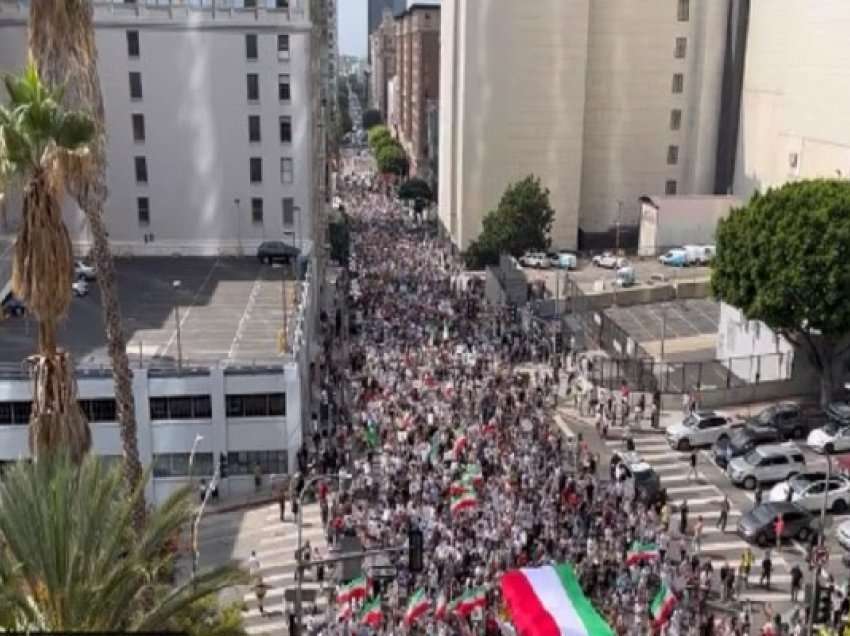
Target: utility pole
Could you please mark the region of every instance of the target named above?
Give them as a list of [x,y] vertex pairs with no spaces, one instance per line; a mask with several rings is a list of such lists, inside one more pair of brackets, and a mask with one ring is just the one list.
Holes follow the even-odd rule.
[[[176,337],[177,351],[177,358],[178,374],[182,376],[182,353],[181,330],[181,323],[179,311],[179,299],[175,299],[175,306]],[[181,280],[174,280],[172,284],[175,291],[179,290],[181,284]]]
[[[809,609],[806,634],[813,634],[814,617],[816,610],[816,606],[818,595],[815,593],[822,574],[822,561],[818,559],[812,583],[811,607]],[[826,513],[828,496],[824,496],[821,507],[820,518],[819,550],[824,550]],[[825,479],[825,493],[828,492],[828,485],[831,478],[832,465],[830,453],[825,453],[827,464],[827,469]]]

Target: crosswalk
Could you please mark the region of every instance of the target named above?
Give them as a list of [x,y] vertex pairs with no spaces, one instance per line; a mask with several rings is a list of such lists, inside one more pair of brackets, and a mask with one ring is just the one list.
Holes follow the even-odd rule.
[[[660,478],[662,487],[667,490],[669,502],[677,509],[687,501],[691,528],[696,519],[701,515],[705,522],[700,550],[702,557],[711,559],[716,572],[724,562],[736,568],[745,549],[749,546],[755,555],[755,563],[750,577],[751,583],[758,581],[764,550],[747,543],[734,532],[742,512],[733,502],[729,514],[725,532],[716,526],[720,513],[719,507],[725,496],[720,488],[704,479],[702,475],[696,480],[689,476],[689,455],[671,449],[660,433],[633,436],[635,450],[645,462],[651,466]],[[770,550],[773,566],[770,591],[755,585],[744,591],[743,597],[755,601],[775,603],[788,602],[790,595],[790,567],[783,555],[774,548]],[[625,450],[625,442],[621,440],[605,440],[608,451]],[[672,534],[676,537],[678,530],[678,516],[674,514],[671,523]],[[791,549],[786,546],[783,550]]]
[[[213,519],[202,525],[199,540],[202,555],[206,555],[204,566],[217,561],[236,560],[247,569],[252,549],[259,560],[259,573],[268,589],[264,598],[264,613],[260,613],[256,594],[251,586],[242,586],[230,600],[243,603],[243,619],[246,631],[250,635],[282,635],[288,633],[290,604],[285,601],[286,590],[295,590],[297,527],[289,514],[284,522],[280,522],[278,505],[274,504],[260,507],[230,519]],[[328,556],[328,549],[321,521],[320,509],[317,503],[303,507],[302,543],[318,550],[323,559]],[[334,592],[330,574],[326,570],[325,581],[320,584],[315,579],[315,570],[309,570],[304,579],[305,601],[315,596],[315,605],[305,604],[307,611],[315,608],[315,615],[321,615],[327,609],[329,597]]]

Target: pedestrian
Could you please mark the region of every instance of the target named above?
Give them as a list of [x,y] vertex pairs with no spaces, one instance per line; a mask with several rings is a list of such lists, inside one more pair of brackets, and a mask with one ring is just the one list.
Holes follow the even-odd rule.
[[690,399],[688,393],[682,393],[682,411],[683,415],[687,416],[690,411]]
[[765,552],[761,565],[761,574],[759,584],[763,586],[766,590],[770,590],[772,567],[772,562],[769,550]]
[[725,533],[730,507],[730,502],[727,496],[724,495],[723,501],[721,502],[718,520],[716,526],[718,528]]
[[689,460],[690,469],[688,475],[689,481],[693,477],[694,480],[699,480],[699,476],[697,468],[697,451],[692,451],[690,455]]
[[288,484],[284,482],[280,486],[278,490],[278,494],[279,516],[281,522],[285,522],[286,501],[288,488]]
[[253,473],[254,479],[255,492],[259,492],[262,485],[262,472],[261,468],[259,464],[255,464]]
[[754,507],[759,506],[762,502],[763,494],[763,490],[761,484],[758,484],[754,493]]
[[774,523],[774,532],[776,539],[776,544],[777,550],[781,550],[781,543],[784,532],[785,526],[783,514],[779,513],[775,522]]
[[261,615],[265,615],[264,606],[264,599],[268,590],[271,588],[263,581],[262,576],[257,576],[257,578],[254,586],[254,590],[258,605],[258,610]]
[[692,550],[695,555],[699,556],[701,552],[701,544],[702,536],[704,528],[704,523],[702,515],[698,515],[696,525],[695,523],[693,537]]
[[683,536],[688,534],[688,512],[689,514],[688,503],[685,498],[680,508],[680,514],[679,533]]
[[749,587],[749,577],[754,561],[754,556],[752,551],[748,545],[742,554],[739,566],[739,570],[744,587]]
[[799,593],[802,587],[803,575],[802,569],[800,568],[799,564],[795,563],[790,572],[791,581],[790,594],[791,602],[797,603]]
[[206,481],[203,479],[201,479],[198,486],[199,504],[203,504],[205,498],[207,487]]
[[248,565],[249,574],[251,577],[255,577],[259,575],[260,569],[260,563],[257,556],[256,551],[252,550],[250,554]]

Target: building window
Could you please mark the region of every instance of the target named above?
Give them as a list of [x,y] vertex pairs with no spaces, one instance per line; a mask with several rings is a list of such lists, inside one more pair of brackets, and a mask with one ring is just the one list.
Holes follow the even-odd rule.
[[280,74],[278,83],[279,89],[279,101],[290,101],[291,97],[290,80],[289,74]]
[[245,8],[256,8],[257,4],[256,0],[244,0],[244,4]]
[[295,212],[294,199],[290,197],[282,198],[282,222],[284,227],[292,227],[295,222],[294,216]]
[[285,393],[275,393],[271,394],[260,394],[226,395],[226,411],[227,417],[262,417],[285,416]]
[[31,411],[31,402],[27,401],[13,401],[11,402],[0,402],[0,426],[7,425],[28,425]]
[[249,159],[249,163],[250,183],[262,183],[262,157],[250,157]]
[[258,38],[257,34],[246,34],[245,36],[246,58],[249,60],[257,60],[258,56]]
[[280,9],[288,9],[289,7],[289,0],[276,0],[275,3],[275,8]]
[[260,115],[249,115],[248,119],[249,129],[249,142],[261,142]]
[[290,116],[281,116],[279,119],[279,134],[281,143],[291,143],[292,139],[292,124]]
[[673,75],[672,82],[672,91],[675,95],[683,92],[684,77],[682,73],[677,73]]
[[278,59],[288,59],[290,56],[290,47],[289,34],[278,34],[277,39],[277,43]]
[[669,145],[667,153],[667,165],[676,165],[678,162],[678,157],[679,147],[676,145]]
[[[153,471],[154,477],[162,478],[173,477],[185,477],[189,475],[189,463],[190,453],[167,453],[153,455]],[[213,474],[213,453],[196,452],[192,461],[192,476],[209,476]]]
[[265,450],[261,451],[251,451],[229,452],[227,456],[228,475],[254,475],[255,467],[259,465],[261,473],[266,475],[275,474],[281,475],[288,473],[288,453],[284,450],[272,451]]
[[137,216],[139,225],[144,227],[148,226],[150,222],[149,211],[149,201],[148,197],[137,197]]
[[286,184],[292,184],[294,181],[294,162],[292,158],[283,157],[280,162],[281,183]]
[[255,73],[249,73],[247,76],[247,97],[248,101],[259,101],[259,75]]
[[260,225],[263,224],[263,199],[256,197],[251,199],[251,203],[252,223]]
[[137,142],[143,142],[146,138],[144,114],[135,113],[132,116],[133,139]]
[[678,21],[683,22],[689,21],[689,0],[678,0]]
[[208,419],[211,417],[211,403],[209,395],[199,395],[197,396],[185,396],[151,397],[149,401],[150,407],[150,420]]
[[118,422],[116,401],[112,398],[105,398],[103,399],[85,399],[79,400],[79,404],[89,422]]
[[138,58],[140,55],[140,47],[139,32],[134,30],[128,30],[126,33],[128,56],[131,58]]
[[141,73],[136,71],[129,72],[130,98],[133,100],[142,100],[142,82]]
[[148,184],[148,177],[146,159],[144,156],[138,156],[134,158],[135,170],[135,176],[137,184]]
[[687,43],[687,38],[683,37],[677,37],[675,41],[675,46],[674,57],[678,59],[683,59],[686,57]]
[[669,195],[673,195],[677,194],[677,182],[674,180],[667,180],[665,186],[665,194]]
[[677,131],[681,129],[682,111],[679,109],[672,109],[670,116],[670,130]]

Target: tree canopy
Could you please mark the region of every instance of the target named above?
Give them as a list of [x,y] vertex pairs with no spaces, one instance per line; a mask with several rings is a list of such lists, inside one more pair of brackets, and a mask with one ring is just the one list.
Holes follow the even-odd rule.
[[367,137],[369,146],[375,153],[379,146],[388,141],[393,141],[390,131],[385,125],[379,125],[371,128],[368,132]]
[[539,178],[529,175],[518,182],[507,187],[496,209],[488,213],[483,220],[482,231],[478,238],[471,243],[465,254],[466,265],[472,268],[479,268],[497,263],[500,253],[507,253],[517,257],[526,251],[547,249],[550,243],[549,233],[554,219],[555,212],[550,206],[548,189],[542,186]]
[[790,183],[761,195],[756,193],[746,206],[733,211],[728,218],[720,222],[717,231],[717,254],[713,261],[712,290],[717,298],[740,309],[747,319],[761,321],[808,354],[822,378],[821,401],[830,399],[837,373],[836,364],[850,349],[850,183],[843,180],[810,180]]
[[393,141],[379,146],[375,156],[379,171],[383,173],[389,173],[399,175],[403,175],[407,172],[408,166],[408,160],[404,150],[397,142]]
[[380,112],[375,109],[368,109],[363,112],[362,121],[363,128],[368,131],[377,126],[382,124],[382,117]]
[[400,199],[419,199],[432,200],[432,192],[430,187],[426,181],[418,177],[414,177],[406,181],[399,186],[398,195]]

